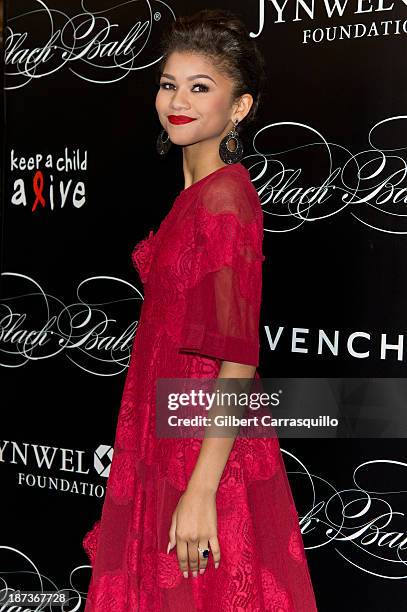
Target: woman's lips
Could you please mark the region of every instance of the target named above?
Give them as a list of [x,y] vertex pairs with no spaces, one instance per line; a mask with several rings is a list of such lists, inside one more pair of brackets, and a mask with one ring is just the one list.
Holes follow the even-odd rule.
[[187,116],[183,116],[181,115],[177,116],[173,115],[169,115],[167,119],[171,122],[170,123],[178,125],[179,124],[183,124],[191,122],[195,120],[196,119]]

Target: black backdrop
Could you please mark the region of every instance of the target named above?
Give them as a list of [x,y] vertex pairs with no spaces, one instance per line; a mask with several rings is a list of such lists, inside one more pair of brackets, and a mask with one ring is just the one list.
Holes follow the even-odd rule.
[[[155,109],[154,63],[159,59],[157,44],[163,26],[175,17],[206,7],[229,8],[241,14],[266,56],[269,77],[267,94],[256,131],[246,137],[244,162],[261,197],[264,213],[264,268],[260,374],[264,377],[405,377],[406,240],[406,181],[407,103],[406,64],[407,5],[404,1],[337,2],[291,2],[279,14],[277,1],[224,2],[214,5],[186,2],[117,4],[104,0],[96,4],[27,2],[7,3],[4,38],[6,135],[3,150],[1,301],[2,426],[0,455],[2,471],[1,576],[13,588],[40,590],[39,573],[45,589],[70,588],[85,594],[91,571],[80,540],[99,515],[112,453],[113,438],[130,349],[142,299],[142,285],[129,259],[133,245],[161,222],[183,185],[181,150],[173,148],[164,162],[158,159],[154,144],[160,128]],[[320,611],[406,609],[406,445],[404,439],[311,439],[281,439],[281,447],[300,517],[305,517],[303,537]],[[317,347],[321,329],[332,341],[338,332],[338,354]],[[66,152],[83,163],[80,169],[59,169],[55,164]],[[382,349],[386,342],[401,349]],[[60,185],[67,198],[61,203]]]

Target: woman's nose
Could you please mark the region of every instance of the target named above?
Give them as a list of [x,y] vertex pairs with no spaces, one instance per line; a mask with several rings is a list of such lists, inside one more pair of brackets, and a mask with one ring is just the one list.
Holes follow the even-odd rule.
[[171,102],[173,106],[185,108],[188,108],[189,106],[188,98],[187,93],[182,90],[183,89],[178,89],[178,90],[174,92]]

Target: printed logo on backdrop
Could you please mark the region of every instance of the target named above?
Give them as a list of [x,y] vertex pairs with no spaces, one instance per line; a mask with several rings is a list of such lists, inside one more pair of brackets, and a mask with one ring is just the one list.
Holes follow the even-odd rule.
[[305,228],[308,223],[320,223],[336,215],[349,215],[368,230],[373,230],[389,234],[407,235],[407,143],[400,141],[400,135],[406,132],[407,115],[387,117],[373,125],[367,136],[368,145],[364,151],[352,152],[342,144],[330,142],[319,132],[309,125],[292,121],[270,123],[258,130],[253,139],[252,147],[256,153],[245,157],[244,163],[250,172],[252,181],[260,197],[264,214],[264,232],[279,232],[283,233]]
[[53,9],[41,0],[33,0],[34,9],[9,18],[7,22],[4,59],[5,65],[6,90],[21,88],[29,84],[32,79],[52,78],[54,74],[62,70],[68,70],[82,80],[98,85],[103,85],[119,81],[140,70],[148,69],[161,58],[157,55],[157,42],[161,31],[176,15],[166,3],[134,0],[122,3],[112,3],[112,7],[97,11],[88,10],[85,3],[81,2],[82,11],[70,16],[59,8]]
[[[402,20],[395,18],[396,8],[403,6],[407,7],[407,0],[400,0],[399,5],[391,0],[326,0],[322,2],[316,2],[312,0],[293,0],[289,2],[281,0],[258,0],[258,28],[257,32],[250,31],[250,37],[256,38],[263,34],[265,27],[278,26],[288,23],[332,20],[332,25],[325,27],[306,28],[302,30],[302,44],[343,41],[359,38],[368,38],[382,36],[397,36],[407,34],[407,19]],[[357,18],[359,22],[351,23]]]
[[95,276],[87,278],[79,283],[76,290],[77,300],[67,304],[57,297],[49,293],[32,277],[18,273],[4,272],[2,276],[3,280],[4,294],[0,303],[0,366],[17,368],[25,366],[32,361],[60,358],[69,360],[73,365],[90,374],[101,376],[115,376],[127,370],[130,360],[132,347],[139,321],[134,319],[134,305],[144,299],[142,293],[128,281],[110,276]]
[[353,481],[348,488],[337,489],[334,484],[323,477],[310,473],[302,462],[289,452],[282,450],[287,456],[286,462],[288,467],[291,459],[298,465],[294,471],[286,470],[293,484],[302,480],[303,499],[310,499],[309,508],[299,508],[300,527],[307,550],[314,550],[328,546],[333,549],[343,562],[362,572],[382,579],[393,580],[407,580],[406,562],[407,558],[407,528],[406,515],[407,491],[403,489],[396,489],[388,483],[403,482],[406,477],[407,463],[388,459],[382,459],[367,461],[358,465],[353,472]]
[[264,329],[268,347],[271,352],[282,351],[294,354],[307,354],[324,357],[344,357],[354,359],[369,359],[373,357],[385,361],[405,361],[406,341],[406,335],[393,330],[389,333],[377,330],[361,330],[349,331],[341,329],[317,329],[302,327],[274,326],[264,325]]
[[103,498],[105,491],[104,485],[99,482],[93,483],[86,480],[79,480],[81,476],[96,476],[107,479],[109,475],[114,453],[113,446],[101,444],[93,452],[74,449],[55,447],[39,444],[16,441],[2,440],[0,444],[0,464],[17,465],[16,482],[17,486],[26,488],[58,490],[63,493]]
[[11,198],[11,205],[26,208],[37,214],[44,210],[54,211],[66,208],[81,209],[86,203],[86,183],[80,175],[88,170],[87,150],[82,151],[78,148],[70,150],[66,147],[63,153],[37,152],[31,156],[11,149],[10,154],[9,173],[13,183]]

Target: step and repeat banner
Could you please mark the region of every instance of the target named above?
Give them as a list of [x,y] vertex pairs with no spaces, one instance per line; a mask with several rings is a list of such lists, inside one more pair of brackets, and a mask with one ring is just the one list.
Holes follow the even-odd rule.
[[[284,435],[279,442],[298,511],[318,608],[321,612],[407,610],[407,434],[402,423],[407,402],[406,377],[407,245],[407,4],[406,0],[237,1],[211,5],[187,1],[145,2],[19,0],[5,5],[3,38],[5,137],[2,150],[1,319],[2,428],[0,442],[2,509],[0,553],[1,588],[70,592],[72,609],[83,609],[91,571],[81,540],[100,515],[111,461],[119,406],[143,297],[143,286],[130,258],[134,245],[159,226],[183,186],[182,151],[174,146],[163,161],[156,152],[156,140],[161,128],[155,108],[155,74],[161,34],[170,21],[203,8],[232,9],[244,20],[266,59],[268,75],[267,92],[255,129],[243,136],[245,154],[243,161],[260,196],[264,217],[260,376],[304,381],[318,379],[334,392],[340,426],[334,435]],[[316,414],[324,414],[324,395],[315,394]]]

